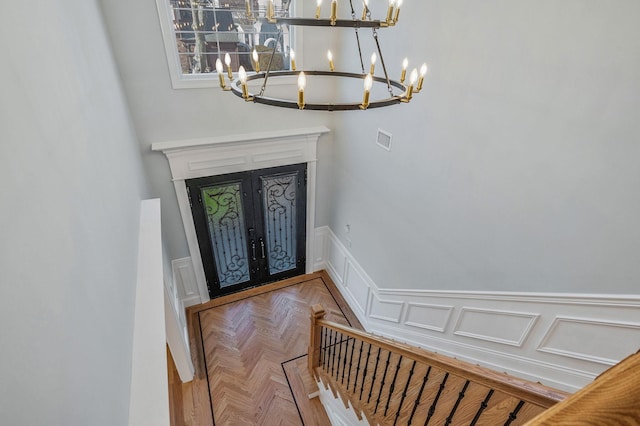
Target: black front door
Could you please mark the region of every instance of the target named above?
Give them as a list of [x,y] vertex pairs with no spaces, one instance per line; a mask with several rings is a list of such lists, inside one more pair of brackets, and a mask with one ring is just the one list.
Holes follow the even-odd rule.
[[186,180],[201,255],[210,296],[214,297],[258,285],[302,274],[305,270],[306,186],[306,164],[293,165],[196,179]]

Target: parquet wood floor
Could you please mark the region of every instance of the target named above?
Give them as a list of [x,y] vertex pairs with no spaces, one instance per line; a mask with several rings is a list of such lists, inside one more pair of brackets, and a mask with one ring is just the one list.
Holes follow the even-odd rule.
[[[352,312],[343,313],[344,302],[326,274],[318,273],[279,283],[261,290],[255,289],[228,299],[218,299],[190,310],[192,331],[200,333],[201,341],[196,337],[191,350],[200,350],[201,354],[192,354],[196,364],[197,376],[205,377],[209,395],[203,397],[202,381],[193,380],[193,394],[188,397],[195,404],[201,404],[210,399],[214,425],[328,425],[326,417],[306,411],[295,401],[301,399],[299,389],[295,398],[291,382],[301,382],[291,374],[303,369],[309,342],[310,306],[319,303],[324,305],[329,321],[361,327]],[[197,418],[186,419],[185,424],[208,424],[211,420],[202,412]],[[185,412],[195,410],[184,407]],[[201,406],[196,411],[204,411]]]

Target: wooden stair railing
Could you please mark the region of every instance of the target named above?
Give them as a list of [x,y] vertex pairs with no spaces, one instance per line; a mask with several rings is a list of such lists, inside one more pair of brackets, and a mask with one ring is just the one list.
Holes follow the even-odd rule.
[[529,422],[526,426],[551,426],[560,425],[567,426],[590,425],[598,426],[621,425],[635,426],[640,425],[640,351],[626,358],[600,375],[596,380],[558,404],[547,410]]
[[348,400],[360,418],[362,412],[370,424],[391,425],[497,425],[514,426],[521,425],[567,397],[567,393],[461,361],[325,320],[322,305],[314,305],[311,309],[311,329],[308,361],[311,374],[331,388],[335,395],[340,395],[346,406]]

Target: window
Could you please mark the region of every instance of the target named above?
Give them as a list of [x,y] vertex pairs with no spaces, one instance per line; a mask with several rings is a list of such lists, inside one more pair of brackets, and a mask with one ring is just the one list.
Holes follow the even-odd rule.
[[[168,60],[174,87],[212,86],[216,71],[216,61],[219,57],[223,61],[228,53],[232,72],[237,72],[241,65],[249,72],[255,70],[252,54],[253,50],[257,50],[260,69],[266,70],[273,54],[271,70],[283,70],[290,69],[290,53],[294,37],[288,25],[278,25],[270,23],[265,19],[267,12],[268,0],[156,0],[158,7]],[[274,0],[276,16],[289,16],[290,0]]]

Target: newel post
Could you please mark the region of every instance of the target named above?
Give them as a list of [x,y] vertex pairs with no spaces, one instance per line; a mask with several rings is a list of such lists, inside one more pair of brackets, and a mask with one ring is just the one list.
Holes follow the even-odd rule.
[[320,364],[321,334],[322,327],[317,321],[325,317],[325,310],[321,304],[317,304],[312,306],[311,305],[310,326],[310,342],[308,352],[308,364],[309,370],[313,377],[316,377],[315,370]]

